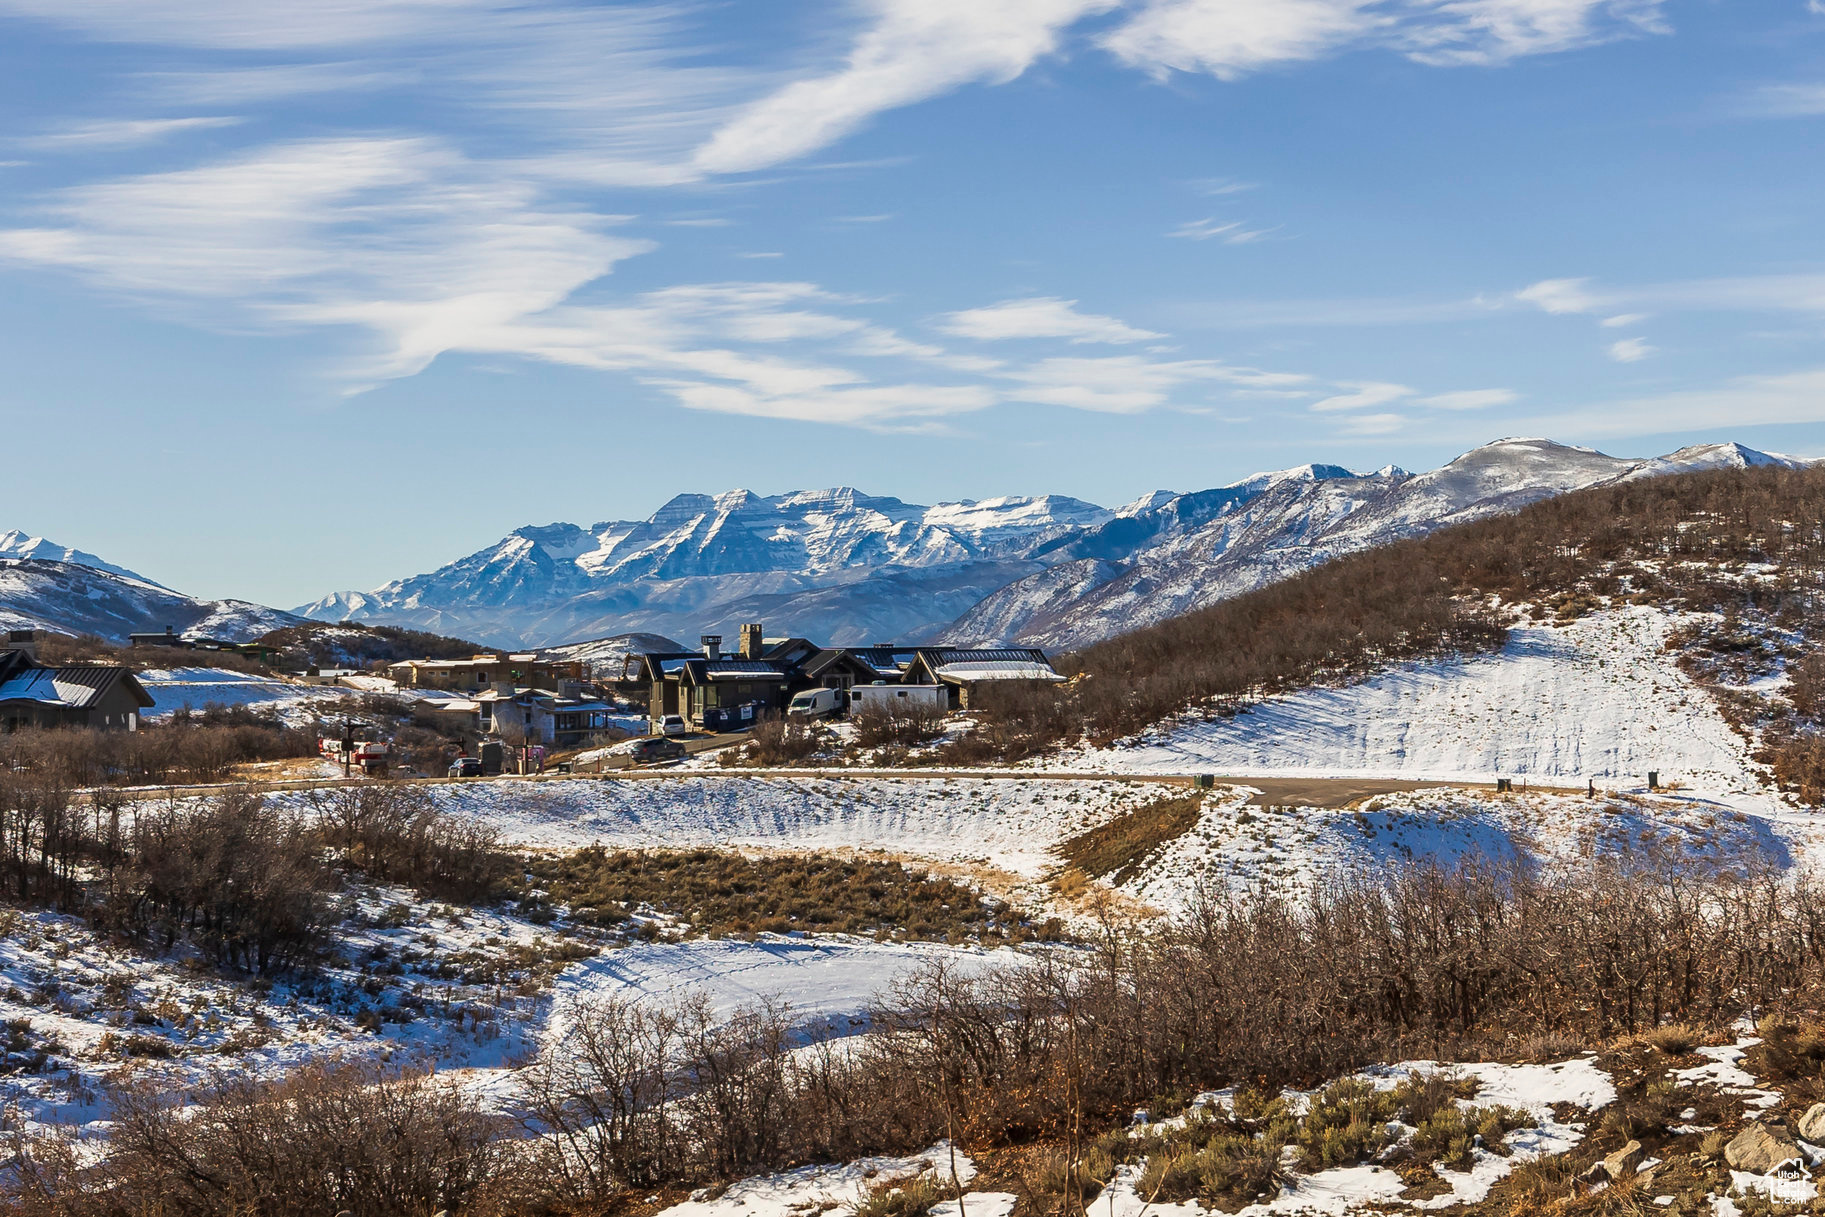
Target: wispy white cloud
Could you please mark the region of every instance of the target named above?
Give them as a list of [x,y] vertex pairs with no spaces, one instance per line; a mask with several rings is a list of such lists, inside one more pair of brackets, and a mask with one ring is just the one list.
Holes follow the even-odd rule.
[[1312,404],[1311,411],[1323,413],[1361,410],[1388,404],[1413,396],[1414,391],[1406,386],[1383,382],[1348,382],[1340,385],[1348,391],[1324,398]]
[[114,149],[156,142],[185,132],[234,126],[245,120],[237,116],[194,116],[174,118],[102,120],[70,124],[38,134],[13,140],[16,144],[37,149],[75,151]]
[[1522,56],[1559,51],[1641,33],[1664,31],[1660,0],[1278,0],[1272,3],[1236,3],[1231,0],[1152,0],[1104,38],[1104,45],[1122,61],[1153,73],[1202,72],[1227,80],[1279,65],[1325,57],[1355,46],[1381,46],[1433,64],[1496,64]]
[[325,93],[358,94],[380,89],[425,84],[423,69],[404,62],[378,63],[358,60],[277,64],[267,63],[252,67],[220,66],[205,70],[140,72],[132,76],[137,93],[159,103],[192,106],[242,106]]
[[549,209],[528,184],[500,179],[439,142],[419,139],[342,139],[284,144],[210,167],[144,176],[65,190],[49,205],[46,225],[0,232],[0,258],[70,270],[131,295],[183,299],[220,306],[219,315],[278,323],[359,327],[378,337],[382,349],[369,361],[367,375],[409,375],[443,351],[464,347],[470,335],[552,307],[649,244],[611,233],[615,218]]
[[1475,410],[1511,404],[1519,399],[1519,394],[1513,390],[1504,388],[1453,391],[1417,398],[1417,404],[1445,410]]
[[1602,306],[1602,301],[1587,290],[1588,278],[1565,278],[1539,281],[1515,293],[1517,300],[1534,305],[1546,312],[1554,314],[1579,314],[1593,312]]
[[1647,315],[1640,313],[1626,313],[1606,317],[1599,324],[1605,328],[1624,328],[1635,325],[1647,319]]
[[986,341],[1016,339],[1061,338],[1077,343],[1128,343],[1158,339],[1163,335],[1127,325],[1116,318],[1077,311],[1077,301],[1050,297],[1008,300],[991,306],[949,313],[938,321],[938,329],[950,335]]
[[1281,0],[1277,3],[1232,4],[1226,0],[1155,0],[1104,38],[1104,45],[1125,63],[1161,74],[1171,71],[1204,72],[1229,80],[1274,64],[1317,58],[1374,31],[1382,21],[1360,0]]
[[1625,363],[1634,363],[1644,360],[1656,352],[1656,348],[1648,344],[1642,337],[1632,337],[1614,342],[1607,349],[1609,357],[1616,362]]
[[1611,313],[1616,310],[1639,310],[1608,317],[1602,324],[1619,328],[1643,319],[1646,311],[1772,311],[1825,312],[1825,275],[1804,273],[1693,279],[1612,287],[1595,286],[1590,278],[1542,280],[1514,294],[1516,300],[1555,314]]
[[1056,50],[1064,30],[1088,14],[1114,7],[1112,0],[870,0],[874,20],[835,69],[797,80],[755,103],[715,133],[694,155],[695,166],[709,173],[740,173],[777,165],[830,145],[881,112],[921,101],[971,83],[1003,83],[1022,75],[1035,60]]
[[1136,355],[1094,357],[1056,357],[1009,369],[1004,375],[1017,385],[1007,393],[1008,398],[1105,413],[1140,413],[1166,404],[1181,387],[1199,382],[1244,385],[1270,380],[1304,381],[1304,377],[1262,372],[1203,360],[1159,361]]
[[0,0],[0,12],[52,22],[106,41],[233,50],[283,51],[355,46],[421,35],[439,28],[460,28],[488,19],[492,11],[504,7],[494,0],[318,0],[306,6],[279,0],[240,0],[229,6],[210,0]]
[[1364,415],[1352,415],[1340,421],[1339,429],[1343,434],[1351,436],[1374,437],[1392,434],[1406,426],[1409,421],[1405,415],[1384,412]]
[[1738,107],[1742,112],[1752,116],[1777,118],[1790,117],[1809,117],[1825,114],[1825,82],[1802,82],[1762,86],[1747,96]]
[[1238,245],[1252,243],[1271,235],[1272,229],[1250,229],[1241,221],[1223,221],[1213,217],[1184,223],[1167,234],[1171,237],[1201,241],[1220,238],[1226,244]]

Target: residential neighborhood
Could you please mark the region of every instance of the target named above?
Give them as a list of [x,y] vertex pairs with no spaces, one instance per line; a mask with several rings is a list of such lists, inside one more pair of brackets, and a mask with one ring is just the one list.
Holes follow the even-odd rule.
[[[831,709],[871,704],[870,691],[892,688],[894,700],[909,700],[953,710],[970,708],[972,696],[984,684],[1013,682],[1055,683],[1063,680],[1042,651],[1027,647],[969,648],[910,646],[822,646],[800,637],[765,638],[762,623],[743,625],[736,651],[724,652],[721,635],[702,635],[700,651],[629,655],[621,686],[648,706],[648,718],[656,723],[677,715],[690,730],[731,730],[750,724],[758,717],[787,710],[795,695],[810,689],[832,689]],[[884,694],[874,693],[872,703],[883,702]]]

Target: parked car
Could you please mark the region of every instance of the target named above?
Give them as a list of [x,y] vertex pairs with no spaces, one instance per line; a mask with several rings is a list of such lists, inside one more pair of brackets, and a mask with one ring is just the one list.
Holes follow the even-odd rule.
[[676,759],[685,756],[687,751],[684,745],[677,740],[663,736],[657,736],[639,740],[630,751],[635,764]]
[[816,719],[836,714],[843,706],[843,694],[841,690],[829,688],[804,690],[792,697],[787,709],[787,716],[793,718]]
[[479,757],[461,756],[454,759],[449,767],[447,776],[454,778],[473,777],[478,777],[482,775],[482,765]]
[[680,736],[688,733],[688,728],[683,717],[675,715],[665,715],[660,721],[660,734],[664,736]]

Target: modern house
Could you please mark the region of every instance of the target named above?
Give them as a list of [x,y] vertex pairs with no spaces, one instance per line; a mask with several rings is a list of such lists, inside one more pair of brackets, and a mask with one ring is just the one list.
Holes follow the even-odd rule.
[[902,678],[902,683],[909,685],[940,685],[949,690],[948,703],[952,709],[970,709],[974,697],[983,687],[1013,683],[1042,684],[1061,683],[1065,678],[1056,671],[1042,651],[1035,648],[959,648],[923,647],[917,649]]
[[0,731],[13,731],[23,727],[82,727],[94,730],[137,730],[140,713],[156,704],[131,671],[120,665],[87,664],[56,667],[39,664],[30,645],[0,650]]
[[561,693],[537,689],[514,691],[489,691],[478,695],[474,701],[482,729],[512,739],[558,747],[572,747],[588,742],[590,738],[610,728],[617,709],[608,703],[583,696],[572,687]]
[[421,688],[473,693],[507,684],[520,688],[553,688],[566,681],[584,680],[583,664],[572,661],[555,662],[541,659],[536,652],[479,654],[463,659],[399,661],[388,666],[387,673],[400,687]]
[[240,642],[204,637],[190,638],[176,634],[174,627],[166,626],[163,631],[133,632],[128,635],[129,646],[134,649],[152,647],[232,653],[264,663],[274,662],[280,655],[277,648],[258,642]]
[[647,688],[650,719],[656,722],[670,715],[679,715],[692,729],[720,729],[752,722],[757,715],[784,708],[792,669],[788,663],[758,656],[762,646],[758,627],[743,626],[742,651],[730,656],[721,652],[721,635],[703,635],[701,653],[650,653],[640,656],[641,672],[638,682]]
[[128,640],[131,648],[154,647],[164,647],[176,649],[195,649],[197,642],[176,634],[173,627],[167,625],[163,631],[141,632],[129,633]]

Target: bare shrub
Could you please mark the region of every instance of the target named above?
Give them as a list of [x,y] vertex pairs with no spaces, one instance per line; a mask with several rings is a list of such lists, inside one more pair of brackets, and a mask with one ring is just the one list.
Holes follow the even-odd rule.
[[983,899],[969,887],[896,862],[841,858],[817,854],[796,854],[752,858],[724,849],[609,851],[593,845],[566,855],[538,855],[526,861],[527,871],[553,902],[569,906],[576,922],[613,926],[645,906],[689,921],[694,931],[715,934],[804,931],[850,933],[898,932],[916,938],[943,940],[954,937],[1023,938],[1026,933],[1007,904]]
[[317,745],[313,733],[289,729],[272,719],[238,708],[175,713],[169,721],[146,724],[135,732],[103,732],[74,727],[45,729],[28,728],[0,736],[0,769],[37,775],[41,780],[73,786],[211,783],[227,778],[237,764],[314,755]]
[[417,1217],[443,1210],[482,1215],[510,1211],[523,1190],[519,1148],[470,1096],[426,1073],[388,1074],[373,1066],[313,1065],[274,1082],[240,1078],[219,1081],[202,1092],[193,1106],[178,1107],[169,1096],[145,1087],[130,1087],[115,1094],[111,1154],[101,1170],[112,1194],[97,1197],[96,1213],[154,1212],[189,1217],[325,1217],[346,1210],[372,1217]]
[[818,751],[824,744],[824,732],[814,723],[801,718],[771,716],[763,719],[752,728],[742,750],[744,759],[751,765],[772,767],[801,763]]
[[311,800],[322,839],[346,864],[376,879],[406,884],[433,898],[474,902],[490,897],[513,871],[516,859],[502,847],[499,831],[479,820],[444,813],[422,787],[380,783],[365,784],[313,792]]
[[562,1012],[563,1033],[518,1078],[530,1130],[546,1139],[537,1161],[570,1199],[593,1202],[609,1201],[630,1188],[653,1186],[680,1177],[688,1150],[675,1107],[683,1092],[681,1067],[677,1060],[685,1020],[679,1011],[644,1000],[616,997],[575,1002]]
[[912,746],[929,742],[943,734],[946,711],[940,707],[928,703],[900,704],[889,702],[869,703],[850,717],[855,729],[855,743],[861,747]]
[[264,974],[308,960],[320,944],[326,922],[330,877],[321,862],[314,835],[300,819],[268,806],[259,795],[233,790],[189,810],[173,807],[142,812],[131,827],[128,857],[123,860],[103,919],[153,940],[166,949],[185,937],[218,963]]

